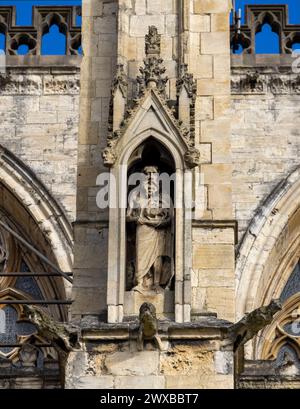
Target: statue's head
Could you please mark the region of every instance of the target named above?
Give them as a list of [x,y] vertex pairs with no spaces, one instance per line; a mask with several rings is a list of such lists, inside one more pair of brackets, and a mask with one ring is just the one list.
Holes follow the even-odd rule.
[[23,311],[24,315],[28,318],[31,323],[38,325],[42,324],[43,320],[43,313],[41,309],[37,307],[30,305],[24,305],[23,307]]
[[158,167],[154,166],[147,166],[143,169],[143,173],[146,175],[143,185],[148,194],[152,195],[159,191],[159,172]]

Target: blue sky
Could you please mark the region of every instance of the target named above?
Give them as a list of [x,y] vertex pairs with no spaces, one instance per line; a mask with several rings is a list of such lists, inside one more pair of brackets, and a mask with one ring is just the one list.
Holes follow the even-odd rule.
[[[0,5],[17,5],[17,24],[30,25],[32,14],[31,7],[34,5],[81,5],[81,0],[0,0]],[[289,22],[292,24],[300,24],[300,0],[236,0],[236,4],[237,8],[242,8],[242,17],[244,17],[244,9],[247,4],[289,4]],[[269,27],[264,27],[263,32],[257,35],[256,48],[256,52],[261,53],[275,53],[279,52],[278,39],[276,34],[272,33]],[[56,27],[52,27],[50,34],[45,37],[43,43],[43,54],[64,54],[65,48],[65,40],[63,35],[60,35]],[[1,44],[1,36],[0,35],[0,48],[2,48],[3,38]],[[26,53],[26,47],[22,52]]]
[[242,8],[242,16],[244,16],[244,13],[245,5],[249,4],[250,5],[257,4],[255,5],[264,4],[273,4],[271,5],[280,4],[287,4],[289,7],[289,22],[292,24],[300,24],[300,0],[236,0],[236,7],[238,8]]
[[0,6],[13,6],[13,5],[17,6],[17,24],[27,25],[31,24],[32,11],[32,6],[35,5],[45,6],[48,5],[70,5],[68,6],[77,5],[81,5],[81,0],[0,0]]

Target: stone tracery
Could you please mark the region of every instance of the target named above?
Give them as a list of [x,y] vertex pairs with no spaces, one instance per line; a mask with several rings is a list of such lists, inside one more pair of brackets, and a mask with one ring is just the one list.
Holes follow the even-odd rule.
[[20,26],[16,25],[16,7],[6,7],[0,7],[0,32],[6,36],[6,53],[9,55],[17,55],[19,46],[24,45],[28,45],[28,55],[41,55],[41,49],[42,36],[49,32],[50,27],[54,24],[58,25],[60,31],[66,35],[66,55],[80,55],[79,50],[81,46],[81,27],[76,25],[76,16],[81,12],[80,8],[73,6],[59,6],[55,7],[33,6],[33,21],[32,26]]

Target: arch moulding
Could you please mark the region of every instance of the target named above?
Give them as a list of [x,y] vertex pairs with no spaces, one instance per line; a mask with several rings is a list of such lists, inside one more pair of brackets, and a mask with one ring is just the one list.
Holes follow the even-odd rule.
[[244,314],[270,302],[273,298],[279,298],[283,289],[300,257],[300,168],[298,167],[283,181],[277,187],[269,197],[253,219],[240,246],[237,257],[236,270],[236,300],[237,318],[240,319]]
[[[72,227],[63,211],[54,199],[43,185],[27,167],[11,153],[0,145],[0,182],[27,211],[39,229],[50,246],[51,252],[45,255],[54,261],[63,272],[72,272],[73,250],[73,238]],[[29,226],[22,226],[21,222],[20,225],[28,237],[30,236]],[[68,294],[70,291],[70,283],[65,283],[65,289]]]

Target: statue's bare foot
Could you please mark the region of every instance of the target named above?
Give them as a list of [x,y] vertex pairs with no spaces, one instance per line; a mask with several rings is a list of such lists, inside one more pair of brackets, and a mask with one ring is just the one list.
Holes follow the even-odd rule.
[[154,291],[158,294],[160,294],[164,292],[164,289],[159,285],[154,285],[153,287],[153,291]]

